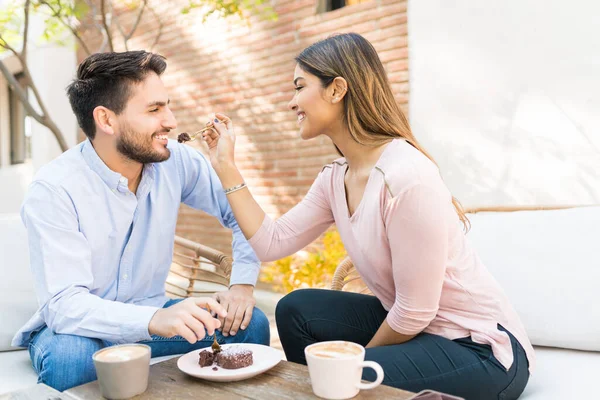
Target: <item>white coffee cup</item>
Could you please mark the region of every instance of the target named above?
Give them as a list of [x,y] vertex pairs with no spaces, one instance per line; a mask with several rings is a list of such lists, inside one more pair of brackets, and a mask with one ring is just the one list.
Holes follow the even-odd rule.
[[108,399],[127,399],[142,393],[147,390],[149,374],[149,368],[151,356],[151,348],[146,345],[137,343],[135,344],[128,344],[111,346],[100,350],[94,353],[92,357],[96,370],[99,384],[102,395]]
[[[348,399],[357,395],[361,389],[372,389],[380,385],[384,378],[383,368],[378,363],[371,361],[364,361],[365,353],[364,347],[355,343],[344,341],[328,341],[311,344],[305,348],[305,354],[314,395],[327,399]],[[374,369],[378,378],[372,383],[361,383],[362,372],[365,367]]]

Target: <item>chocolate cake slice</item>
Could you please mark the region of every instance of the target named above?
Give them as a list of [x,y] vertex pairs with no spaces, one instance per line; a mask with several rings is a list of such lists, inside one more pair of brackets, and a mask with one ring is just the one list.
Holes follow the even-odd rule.
[[223,350],[215,356],[215,363],[219,366],[225,369],[236,369],[243,368],[249,366],[253,364],[253,358],[252,351],[241,347],[230,347]]
[[204,350],[199,353],[199,363],[200,367],[204,367],[211,366],[213,363],[215,358],[213,353],[209,351],[205,350]]
[[192,140],[191,139],[191,137],[188,133],[184,132],[180,134],[179,134],[177,138],[178,142],[181,143]]

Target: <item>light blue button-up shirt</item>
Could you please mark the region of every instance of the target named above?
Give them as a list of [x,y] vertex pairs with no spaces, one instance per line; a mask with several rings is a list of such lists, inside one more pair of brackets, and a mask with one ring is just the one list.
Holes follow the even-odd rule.
[[115,343],[127,343],[150,339],[148,325],[153,315],[167,300],[164,287],[172,259],[175,230],[180,202],[215,216],[224,226],[233,230],[233,252],[234,262],[230,284],[255,284],[259,273],[259,261],[237,225],[219,180],[206,158],[193,148],[170,140],[168,146],[172,155],[167,161],[145,165],[136,195],[130,191],[125,177],[109,169],[99,157],[87,139],[42,168],[35,177],[22,206],[21,215],[28,232],[31,265],[40,309],[13,338],[13,346],[27,346],[31,333],[46,325],[56,333],[98,338]]

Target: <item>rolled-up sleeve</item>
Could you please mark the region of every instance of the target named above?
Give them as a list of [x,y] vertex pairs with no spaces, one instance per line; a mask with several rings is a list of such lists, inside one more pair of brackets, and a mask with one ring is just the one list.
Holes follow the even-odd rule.
[[395,289],[395,300],[387,317],[387,322],[396,332],[406,335],[418,334],[426,328],[437,314],[446,267],[448,246],[448,231],[449,211],[453,212],[451,201],[446,193],[421,184],[416,184],[390,200],[385,212],[386,229],[392,256],[393,274]]
[[22,208],[21,217],[27,229],[30,252],[30,261],[41,312],[46,325],[55,333],[76,335],[106,340],[115,343],[127,343],[150,339],[148,324],[158,308],[129,304],[103,299],[89,292],[93,282],[91,259],[91,248],[85,236],[79,231],[77,214],[68,196],[56,188],[42,182],[33,182]]
[[229,285],[242,284],[256,285],[261,264],[254,251],[244,236],[235,218],[217,175],[206,158],[197,151],[186,145],[177,145],[174,151],[179,163],[178,168],[182,182],[182,202],[192,207],[203,211],[217,218],[223,226],[232,230],[232,238],[233,266]]

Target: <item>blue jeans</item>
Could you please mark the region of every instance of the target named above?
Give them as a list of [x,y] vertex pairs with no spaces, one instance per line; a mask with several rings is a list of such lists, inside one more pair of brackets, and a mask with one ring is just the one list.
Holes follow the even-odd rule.
[[[104,340],[72,335],[56,334],[46,327],[34,333],[29,345],[29,351],[33,367],[38,375],[38,383],[43,383],[57,390],[61,391],[96,380],[96,373],[92,358],[92,353],[113,344]],[[222,336],[220,331],[216,332],[217,340],[220,344],[235,343],[254,343],[266,345],[270,345],[270,332],[268,319],[260,309],[255,307],[250,325],[244,330],[239,330],[235,336]],[[213,341],[213,336],[208,336],[194,344],[191,344],[181,337],[166,338],[153,335],[152,340],[139,342],[151,346],[152,357],[157,357],[169,355],[183,354],[193,350],[210,346]],[[166,308],[182,300],[177,299],[168,301],[163,307]]]
[[[366,349],[365,359],[378,362],[385,372],[384,384],[414,392],[431,389],[462,397],[468,400],[516,400],[523,391],[529,378],[528,363],[524,349],[510,332],[499,326],[510,337],[514,358],[513,363],[508,372],[493,355],[491,346],[474,342],[468,337],[452,340],[433,334],[421,333],[405,343]],[[344,340],[366,345],[372,338],[387,316],[387,312],[376,297],[355,293],[327,290],[304,289],[292,292],[278,302],[276,313],[276,321],[281,342],[288,361],[305,364],[304,348],[313,343],[331,340]],[[374,382],[376,375],[372,369],[364,369],[363,379]]]

